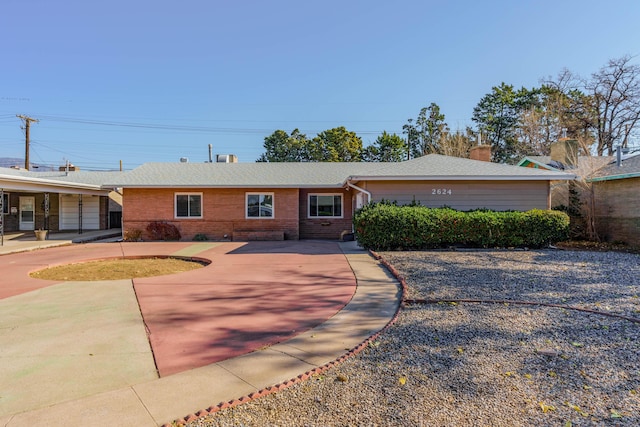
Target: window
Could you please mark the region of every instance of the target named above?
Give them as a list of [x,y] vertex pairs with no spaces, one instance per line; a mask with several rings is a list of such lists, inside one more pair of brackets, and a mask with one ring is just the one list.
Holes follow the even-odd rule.
[[342,194],[328,194],[324,195],[318,194],[309,194],[309,212],[308,217],[313,218],[319,217],[326,218],[343,218],[342,203]]
[[3,193],[2,198],[2,213],[7,214],[9,214],[9,197],[8,193]]
[[175,193],[175,218],[202,218],[202,193]]
[[273,201],[274,197],[273,193],[246,193],[246,218],[274,218],[274,206]]

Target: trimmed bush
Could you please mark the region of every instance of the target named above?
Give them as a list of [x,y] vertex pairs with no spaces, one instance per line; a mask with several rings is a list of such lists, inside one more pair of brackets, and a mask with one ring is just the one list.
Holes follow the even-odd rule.
[[354,216],[354,225],[358,242],[365,248],[377,250],[412,250],[438,248],[453,246],[480,247],[527,247],[538,248],[567,239],[570,218],[562,212],[543,210],[497,212],[485,210],[463,212],[448,208],[429,208],[415,205],[399,206],[383,202],[369,204],[358,210]]
[[180,232],[175,225],[162,221],[155,221],[150,223],[146,228],[147,231],[151,237],[152,240],[156,240],[175,241],[180,240],[181,236]]

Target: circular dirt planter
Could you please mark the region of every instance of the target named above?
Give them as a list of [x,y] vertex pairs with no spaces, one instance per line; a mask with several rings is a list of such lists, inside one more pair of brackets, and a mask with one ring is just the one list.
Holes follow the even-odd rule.
[[30,273],[30,277],[47,280],[80,281],[96,281],[130,279],[142,277],[150,277],[180,273],[204,267],[210,264],[210,260],[203,258],[157,255],[159,256],[136,256],[88,260],[69,264],[64,264],[50,267]]

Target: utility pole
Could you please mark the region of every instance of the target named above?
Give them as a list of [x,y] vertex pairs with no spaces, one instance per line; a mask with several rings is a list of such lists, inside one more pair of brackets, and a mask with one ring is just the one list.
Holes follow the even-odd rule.
[[24,115],[15,115],[19,118],[24,121],[25,125],[24,130],[25,128],[25,169],[30,170],[30,161],[29,154],[30,150],[29,146],[30,142],[30,126],[31,122],[36,122],[37,124],[38,120]]

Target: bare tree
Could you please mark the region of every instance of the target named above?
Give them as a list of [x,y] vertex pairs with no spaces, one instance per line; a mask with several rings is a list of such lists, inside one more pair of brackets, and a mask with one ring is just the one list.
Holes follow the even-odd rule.
[[439,144],[439,150],[438,154],[441,154],[455,157],[468,158],[470,150],[474,144],[475,137],[471,129],[467,128],[465,131],[457,130],[453,133],[449,132],[448,131],[442,134]]
[[593,108],[596,113],[596,150],[599,155],[603,155],[606,150],[608,155],[613,155],[615,145],[626,146],[629,136],[640,120],[640,66],[630,63],[631,57],[627,55],[617,59],[612,59],[597,72],[592,75],[590,80],[585,86],[593,101]]

